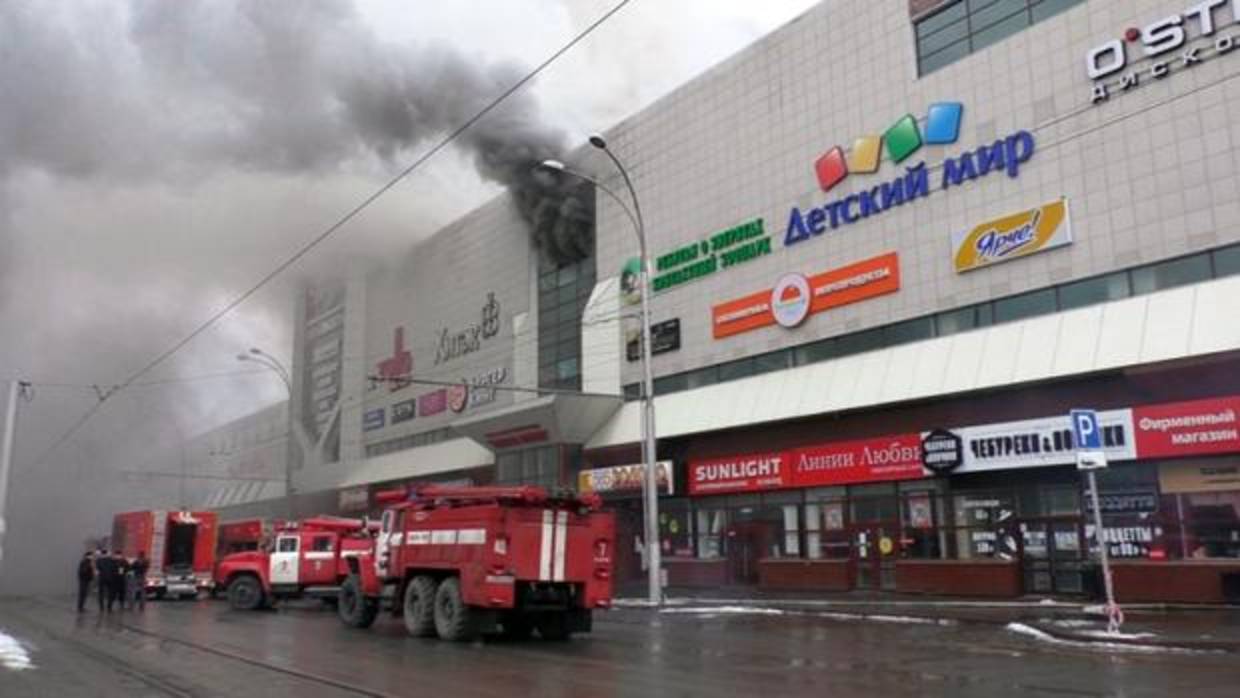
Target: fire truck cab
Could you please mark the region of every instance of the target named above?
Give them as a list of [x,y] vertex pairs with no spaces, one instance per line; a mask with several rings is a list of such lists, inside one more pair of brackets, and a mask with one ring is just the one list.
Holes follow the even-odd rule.
[[572,633],[590,631],[593,609],[611,606],[614,535],[614,514],[601,511],[598,497],[552,496],[538,486],[457,488],[426,486],[378,494],[379,501],[396,502],[386,509],[373,549],[347,560],[349,574],[341,586],[337,610],[343,622],[354,627],[369,627],[383,606],[402,619],[409,634],[463,642],[498,627],[507,636],[525,637],[535,630],[545,639],[567,639]]
[[309,597],[335,601],[341,583],[348,571],[345,559],[373,548],[372,535],[379,526],[359,520],[323,516],[284,525],[275,530],[271,549],[246,551],[228,555],[217,565],[215,583],[226,590],[230,604],[239,610],[253,610],[268,606],[281,599]]

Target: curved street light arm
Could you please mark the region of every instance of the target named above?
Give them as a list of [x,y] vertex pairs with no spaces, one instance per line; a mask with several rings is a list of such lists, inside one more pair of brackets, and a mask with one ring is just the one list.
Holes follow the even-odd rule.
[[639,242],[642,247],[642,256],[645,257],[645,233],[644,222],[639,201],[633,184],[627,170],[614,153],[607,147],[600,149],[608,156],[619,171],[623,179],[630,196],[636,216],[636,224],[640,232],[640,238]]

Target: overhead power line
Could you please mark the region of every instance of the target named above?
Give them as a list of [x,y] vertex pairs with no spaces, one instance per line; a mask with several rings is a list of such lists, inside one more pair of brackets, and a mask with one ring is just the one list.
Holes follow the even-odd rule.
[[[524,87],[553,63],[592,33],[632,1],[621,0],[608,10],[470,117],[438,141],[419,157],[270,271],[249,288],[234,298],[178,341],[156,356],[116,386],[116,391],[125,389],[178,352],[247,300],[343,227],[390,190],[453,142],[515,93]],[[110,395],[104,395],[36,460],[36,467],[40,467],[59,446],[68,440],[100,410]]]

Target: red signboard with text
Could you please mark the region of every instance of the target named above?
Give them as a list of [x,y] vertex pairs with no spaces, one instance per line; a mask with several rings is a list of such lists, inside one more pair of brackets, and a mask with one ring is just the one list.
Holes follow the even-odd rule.
[[1137,458],[1169,457],[1233,452],[1240,451],[1240,423],[1237,418],[1240,411],[1240,396],[1133,407],[1133,411]]
[[[899,254],[892,252],[816,275],[808,278],[808,314],[813,314],[900,290]],[[774,324],[778,321],[772,309],[774,289],[769,288],[743,297],[723,302],[712,307],[712,333],[716,340]],[[797,291],[784,289],[785,293]]]
[[795,487],[811,487],[855,483],[888,481],[920,478],[924,476],[921,458],[921,439],[919,434],[914,433],[880,438],[827,444],[796,449],[788,452],[787,459],[791,477],[791,485]]
[[695,461],[689,462],[689,494],[694,495],[714,494],[736,492],[749,492],[782,488],[790,486],[790,479],[787,471],[786,454],[782,452],[769,452]]

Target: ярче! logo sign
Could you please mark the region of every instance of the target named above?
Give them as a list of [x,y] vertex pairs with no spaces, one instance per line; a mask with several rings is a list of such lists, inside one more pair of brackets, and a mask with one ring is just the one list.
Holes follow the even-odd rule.
[[[1086,54],[1086,72],[1093,83],[1091,101],[1095,104],[1108,100],[1115,90],[1125,92],[1139,86],[1143,79],[1157,80],[1167,77],[1172,71],[1190,67],[1213,57],[1230,52],[1240,43],[1240,34],[1223,32],[1223,28],[1240,22],[1240,0],[1203,0],[1180,13],[1167,16],[1140,28],[1130,26],[1122,35],[1092,49]],[[1205,37],[1214,37],[1212,42],[1194,42]],[[1147,59],[1149,64],[1136,65]],[[1178,54],[1168,55],[1178,50]]]
[[968,231],[960,231],[952,234],[954,268],[958,273],[981,268],[1001,262],[1069,244],[1073,241],[1071,227],[1068,221],[1066,198],[1048,204],[985,222]]

